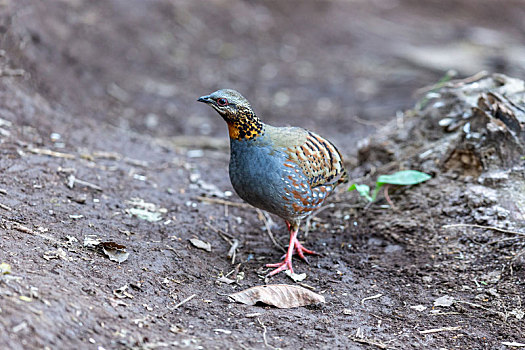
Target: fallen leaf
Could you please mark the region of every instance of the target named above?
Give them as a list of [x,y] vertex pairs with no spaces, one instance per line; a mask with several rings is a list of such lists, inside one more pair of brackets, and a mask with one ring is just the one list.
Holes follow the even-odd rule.
[[156,204],[147,202],[140,198],[131,198],[131,200],[125,202],[132,207],[131,208],[124,210],[129,214],[138,218],[144,220],[151,222],[156,222],[162,220],[162,215],[167,213],[167,208],[159,208]]
[[450,296],[446,295],[436,299],[434,302],[434,306],[449,307],[453,305],[454,303],[454,298]]
[[49,251],[44,252],[43,257],[45,260],[58,259],[62,259],[68,261],[69,261],[67,254],[62,248],[58,248],[57,250]]
[[128,285],[125,285],[121,287],[114,290],[113,291],[114,296],[120,299],[128,298],[133,299],[133,296],[126,291],[128,289]]
[[100,238],[97,237],[93,235],[87,235],[89,236],[85,236],[84,241],[83,243],[84,247],[90,248],[94,248],[100,244],[101,242]]
[[70,214],[69,217],[71,219],[80,219],[84,217],[83,215],[79,214]]
[[295,282],[302,282],[307,277],[306,273],[297,274],[295,273],[290,272],[290,270],[286,270],[285,273],[288,277],[289,277]]
[[514,342],[514,341],[512,342],[502,342],[503,345],[511,347],[525,347],[525,343]]
[[162,215],[158,212],[152,212],[145,209],[137,208],[128,208],[130,209],[126,209],[126,210],[130,215],[135,216],[140,219],[145,220],[151,222],[156,222],[162,220]]
[[77,243],[78,243],[78,239],[70,235],[67,235],[66,238],[67,242],[65,243],[71,245]]
[[279,284],[275,285],[256,286],[230,295],[228,296],[237,302],[249,305],[254,305],[259,302],[279,308],[292,308],[312,304],[325,302],[325,297],[300,286]]
[[0,275],[9,274],[11,273],[11,266],[9,264],[5,263],[0,263]]
[[410,306],[410,308],[415,310],[421,312],[427,309],[427,307],[423,305],[417,305],[413,306]]
[[101,242],[100,245],[105,255],[111,260],[116,262],[121,263],[127,260],[130,254],[126,251],[126,247],[122,245],[118,244],[114,242]]
[[223,276],[219,278],[218,277],[217,282],[227,283],[225,284],[231,284],[236,282],[236,280],[230,279],[224,276]]
[[523,310],[519,309],[513,309],[509,314],[514,316],[519,320],[523,319],[525,315],[525,312]]
[[233,332],[229,330],[216,328],[217,329],[213,329],[214,332],[227,334],[228,335],[232,333]]
[[207,250],[205,251],[211,252],[211,244],[195,238],[193,238],[189,240],[194,246],[200,249]]

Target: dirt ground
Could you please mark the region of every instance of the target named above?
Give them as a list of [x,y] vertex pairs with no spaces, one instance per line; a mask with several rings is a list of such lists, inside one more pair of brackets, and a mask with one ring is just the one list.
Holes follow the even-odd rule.
[[[310,258],[310,265],[295,260],[296,272],[308,274],[303,284],[326,297],[325,304],[289,309],[237,304],[228,301],[227,294],[264,283],[265,263],[274,262],[282,255],[267,235],[264,216],[246,205],[233,193],[227,174],[228,141],[223,120],[195,99],[224,86],[238,89],[250,100],[258,115],[270,125],[301,125],[333,140],[344,156],[353,179],[371,181],[379,158],[361,158],[356,150],[362,139],[383,133],[382,126],[399,117],[418,100],[417,90],[436,82],[453,69],[461,78],[485,69],[525,79],[525,9],[520,1],[370,1],[282,1],[56,0],[52,1],[4,0],[0,2],[0,265],[0,348],[5,349],[149,349],[163,348],[246,349],[272,348],[411,349],[508,349],[525,345],[524,319],[525,275],[524,236],[473,227],[442,228],[446,224],[465,223],[506,227],[513,232],[523,232],[524,220],[482,211],[489,205],[470,188],[472,177],[436,176],[423,185],[390,193],[398,211],[389,208],[384,200],[367,207],[360,197],[344,188],[331,198],[333,205],[319,213],[299,239],[322,255]],[[85,247],[86,237],[124,245],[130,256],[122,264],[111,260],[99,249]],[[281,246],[287,243],[285,224],[273,216],[270,226]],[[224,237],[240,241],[234,263],[227,256],[230,245]],[[193,247],[191,237],[211,243],[211,252]],[[282,273],[266,282],[294,284]],[[217,281],[226,274],[237,282],[230,284]]]

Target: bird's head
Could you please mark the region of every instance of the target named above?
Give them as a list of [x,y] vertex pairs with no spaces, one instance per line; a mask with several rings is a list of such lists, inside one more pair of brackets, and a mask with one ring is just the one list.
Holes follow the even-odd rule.
[[222,89],[212,93],[209,95],[200,97],[197,101],[205,103],[209,105],[213,108],[227,121],[231,119],[234,120],[237,114],[243,111],[249,110],[250,111],[252,110],[250,105],[248,101],[238,92],[234,90],[230,89]]
[[240,139],[249,139],[258,136],[262,131],[263,125],[253,111],[249,102],[237,91],[230,89],[222,89],[205,96],[201,96],[197,101],[205,103],[209,105],[217,111],[228,124],[229,132],[231,138]]

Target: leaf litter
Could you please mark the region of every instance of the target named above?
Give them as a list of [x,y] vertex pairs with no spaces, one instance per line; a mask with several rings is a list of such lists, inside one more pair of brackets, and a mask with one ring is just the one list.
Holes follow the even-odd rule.
[[255,286],[236,293],[230,294],[229,298],[236,302],[248,305],[254,305],[259,302],[279,308],[292,308],[320,303],[325,303],[325,297],[319,294],[302,287],[293,285],[276,284],[274,285]]
[[130,215],[149,222],[157,222],[162,220],[164,214],[168,213],[166,208],[159,208],[156,204],[147,202],[140,198],[133,198],[125,203],[133,207],[125,209],[125,212]]
[[199,239],[195,238],[191,238],[190,240],[189,238],[190,243],[197,248],[202,249],[206,251],[211,252],[211,244],[207,242],[205,242]]
[[126,249],[126,246],[117,243],[112,241],[108,241],[102,242],[100,238],[92,235],[89,235],[84,238],[84,247],[90,249],[99,250],[112,261],[116,262],[121,263],[125,261],[129,258],[129,253]]

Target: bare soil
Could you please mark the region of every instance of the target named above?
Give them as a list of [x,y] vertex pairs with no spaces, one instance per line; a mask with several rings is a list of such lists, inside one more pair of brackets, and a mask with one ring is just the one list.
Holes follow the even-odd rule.
[[[436,82],[451,68],[463,77],[485,68],[524,79],[525,10],[520,2],[466,1],[224,1],[56,0],[52,1],[0,0],[0,264],[9,264],[11,272],[0,274],[0,348],[15,349],[293,348],[396,349],[509,349],[512,342],[524,344],[525,242],[523,235],[473,227],[442,228],[446,224],[468,223],[483,226],[502,226],[513,232],[523,232],[523,218],[487,211],[495,205],[473,189],[476,177],[445,174],[416,187],[391,191],[396,212],[382,200],[368,207],[355,193],[342,189],[332,197],[332,206],[320,212],[300,239],[321,255],[310,258],[310,265],[295,260],[296,272],[308,274],[304,284],[327,298],[324,304],[288,309],[230,303],[227,294],[264,283],[295,283],[283,274],[264,281],[265,263],[274,262],[282,255],[267,235],[264,217],[233,194],[227,173],[228,143],[224,122],[213,112],[195,101],[197,97],[226,86],[242,91],[265,122],[275,125],[297,125],[314,130],[335,142],[346,159],[354,179],[370,183],[382,165],[393,162],[384,142],[364,155],[357,152],[359,141],[371,135],[378,140],[388,132],[381,128],[416,103],[415,90]],[[119,265],[100,250],[84,247],[86,236],[124,245],[130,257]],[[275,217],[269,223],[280,245],[286,245],[286,226]],[[211,253],[191,245],[191,237],[211,243]],[[227,256],[230,246],[226,239],[239,241],[234,263]],[[225,274],[238,282],[231,284],[216,281]],[[448,296],[453,301],[448,307],[436,299]]]

